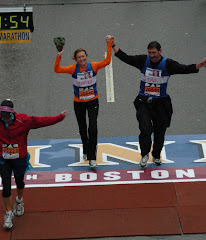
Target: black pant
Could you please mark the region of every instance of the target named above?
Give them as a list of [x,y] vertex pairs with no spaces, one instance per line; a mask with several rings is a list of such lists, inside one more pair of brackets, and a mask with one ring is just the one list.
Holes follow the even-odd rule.
[[166,128],[170,126],[171,118],[173,112],[172,107],[171,100],[169,96],[164,98],[152,99],[152,101],[148,101],[148,98],[140,95],[139,94],[135,100],[134,104],[136,108],[136,116],[139,123],[139,127],[140,131],[139,140],[141,151],[141,155],[143,156],[149,153],[151,148],[152,143],[151,138],[152,133],[154,133],[154,139],[152,155],[156,158],[160,158],[160,154],[164,144],[164,140]]
[[[79,130],[83,146],[83,153],[87,155],[87,159],[90,160],[96,160],[97,140],[97,136],[98,132],[97,127],[97,119],[99,107],[99,101],[100,100],[96,99],[91,101],[85,102],[74,102],[74,109],[78,124],[79,128]],[[88,117],[89,121],[88,130],[87,127],[86,112],[88,112]]]
[[11,181],[12,171],[13,171],[16,184],[18,189],[23,189],[25,185],[24,180],[25,171],[26,171],[28,165],[27,158],[28,157],[24,157],[24,158],[15,159],[11,159],[5,160],[3,166],[1,163],[0,166],[0,172],[2,180],[3,186],[2,196],[5,198],[7,198],[11,196]]

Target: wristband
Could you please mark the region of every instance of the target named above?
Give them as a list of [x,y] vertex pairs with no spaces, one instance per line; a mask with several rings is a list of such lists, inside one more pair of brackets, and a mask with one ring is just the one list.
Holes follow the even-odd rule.
[[114,44],[113,43],[112,48],[116,46],[116,44]]

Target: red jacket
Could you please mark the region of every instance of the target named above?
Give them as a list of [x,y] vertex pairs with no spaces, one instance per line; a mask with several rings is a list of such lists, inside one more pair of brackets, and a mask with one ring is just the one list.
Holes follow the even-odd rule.
[[56,116],[49,117],[45,117],[29,116],[25,114],[21,114],[15,113],[15,120],[7,126],[9,127],[7,128],[6,129],[5,124],[2,119],[1,121],[0,119],[0,157],[2,157],[3,148],[5,149],[5,144],[18,144],[19,158],[25,157],[27,154],[27,137],[30,130],[30,129],[34,129],[52,125],[57,123],[63,120],[64,118],[65,117],[61,114]]

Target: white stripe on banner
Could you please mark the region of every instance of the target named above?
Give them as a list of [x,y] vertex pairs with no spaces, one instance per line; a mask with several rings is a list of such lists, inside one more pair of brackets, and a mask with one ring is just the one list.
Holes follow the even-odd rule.
[[[113,75],[112,60],[111,58],[111,63],[107,66],[105,67],[106,83],[106,90],[107,98],[107,102],[115,102],[114,95],[114,88]],[[107,54],[105,51],[105,59],[107,55]]]

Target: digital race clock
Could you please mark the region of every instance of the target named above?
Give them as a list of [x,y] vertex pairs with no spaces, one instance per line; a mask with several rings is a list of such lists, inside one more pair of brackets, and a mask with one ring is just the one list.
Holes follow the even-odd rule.
[[23,8],[0,8],[0,31],[3,30],[14,30],[29,29],[32,33],[34,29],[33,22],[33,10],[31,7],[27,7],[26,9],[22,7]]

